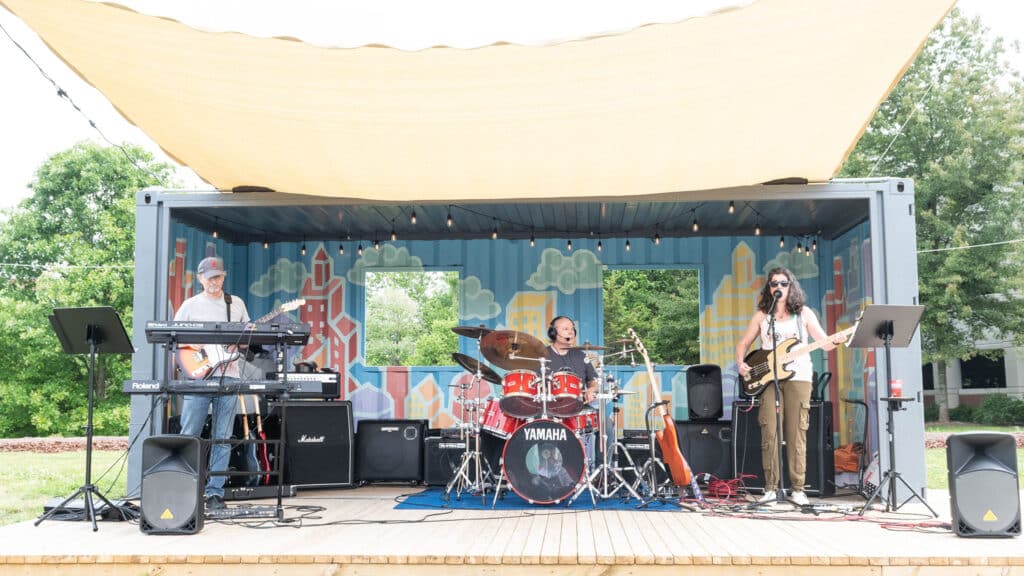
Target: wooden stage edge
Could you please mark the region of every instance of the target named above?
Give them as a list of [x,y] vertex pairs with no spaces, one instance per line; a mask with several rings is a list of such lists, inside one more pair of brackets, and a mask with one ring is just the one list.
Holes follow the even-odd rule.
[[[101,521],[95,533],[88,522],[47,521],[36,527],[26,522],[0,528],[0,575],[148,576],[273,574],[284,576],[315,574],[320,575],[613,575],[726,574],[782,576],[869,574],[886,575],[1024,575],[1024,541],[1020,538],[962,538],[936,525],[948,521],[948,494],[930,490],[929,502],[941,516],[932,520],[921,503],[908,503],[899,512],[887,513],[878,506],[862,519],[836,513],[802,514],[782,505],[765,514],[721,515],[707,513],[621,509],[582,510],[539,506],[523,510],[395,510],[395,497],[420,490],[406,486],[373,486],[350,490],[302,492],[285,500],[285,522],[208,522],[197,535],[143,535],[136,522]],[[845,511],[864,502],[860,497],[811,501]],[[265,506],[273,501],[261,500],[251,504]]]

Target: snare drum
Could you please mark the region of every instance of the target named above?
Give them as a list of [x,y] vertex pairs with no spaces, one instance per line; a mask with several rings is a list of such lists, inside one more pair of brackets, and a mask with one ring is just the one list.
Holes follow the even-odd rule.
[[562,423],[566,425],[569,429],[579,434],[590,432],[596,432],[598,429],[598,421],[597,412],[588,411],[575,416],[563,418]]
[[507,439],[517,428],[523,424],[524,420],[507,415],[503,412],[497,399],[492,398],[488,400],[483,412],[482,421],[482,426],[483,430],[500,438]]
[[548,411],[557,416],[566,417],[578,414],[585,406],[582,396],[582,383],[580,377],[570,370],[562,370],[554,373],[551,377],[551,395],[552,399],[548,404]]
[[557,503],[574,493],[577,485],[583,480],[585,469],[585,453],[582,443],[575,433],[562,423],[546,419],[539,419],[527,423],[516,430],[506,442],[502,457],[502,470],[512,490],[532,504],[546,504]]
[[514,370],[506,373],[502,380],[503,396],[500,402],[500,407],[505,414],[518,418],[530,418],[540,414],[542,408],[538,396],[539,376],[530,370]]

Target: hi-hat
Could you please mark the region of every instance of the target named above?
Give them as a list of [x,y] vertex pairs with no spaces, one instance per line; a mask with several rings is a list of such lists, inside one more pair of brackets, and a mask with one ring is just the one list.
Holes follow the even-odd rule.
[[546,358],[546,348],[542,341],[535,337],[525,333],[507,330],[497,330],[485,335],[480,342],[480,349],[484,357],[493,364],[506,370],[538,370],[540,363],[539,359]]
[[462,353],[452,353],[451,357],[461,366],[470,373],[476,374],[479,368],[480,375],[486,381],[496,384],[501,384],[501,379],[496,372],[488,366],[479,362],[475,359]]
[[477,339],[491,332],[493,330],[482,325],[478,326],[457,326],[450,329],[458,335],[474,339]]

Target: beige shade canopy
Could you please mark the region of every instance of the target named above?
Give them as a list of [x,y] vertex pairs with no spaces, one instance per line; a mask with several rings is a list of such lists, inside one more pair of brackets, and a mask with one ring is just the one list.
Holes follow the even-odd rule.
[[955,0],[758,0],[742,7],[676,23],[647,25],[625,32],[542,46],[499,44],[470,49],[440,47],[414,51],[378,46],[331,49],[288,39],[202,31],[173,20],[145,15],[115,5],[76,0],[0,0],[39,34],[51,49],[169,154],[219,189],[253,186],[291,193],[401,203],[649,197],[747,185],[790,178],[819,182],[832,179],[874,112]]

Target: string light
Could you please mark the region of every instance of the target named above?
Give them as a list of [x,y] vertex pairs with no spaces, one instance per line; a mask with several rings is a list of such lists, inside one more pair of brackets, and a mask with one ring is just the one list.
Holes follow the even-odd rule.
[[803,252],[803,247],[801,243],[799,241],[797,245],[797,250],[798,254],[802,254]]
[[303,244],[301,245],[300,252],[301,255],[304,256],[307,254],[307,251],[305,242],[305,238],[303,238]]
[[374,243],[374,249],[378,251],[380,250],[380,244],[378,240],[375,240]]
[[411,215],[410,216],[410,223],[414,226],[417,222],[417,216],[415,211],[412,211]]
[[811,249],[815,251],[817,250],[817,243],[815,238],[812,243]]
[[343,255],[345,254],[344,245],[341,243],[339,243],[339,255]]
[[217,239],[219,236],[218,227],[219,229],[219,219],[215,219],[215,225],[212,234],[212,238]]
[[735,212],[735,205],[734,201],[730,201],[728,207],[728,213],[730,214],[734,214]]
[[360,256],[364,255],[363,254],[363,248],[360,242],[357,247],[357,254]]
[[784,248],[785,247],[785,243],[784,236],[780,236],[779,242],[779,246],[780,248]]
[[761,229],[759,225],[759,223],[755,223],[755,228],[754,232],[755,236],[760,236],[761,234]]
[[393,228],[390,233],[390,237],[392,242],[396,241],[397,239],[397,234],[395,230]]
[[626,252],[630,252],[631,250],[631,245],[629,240],[627,239],[625,243],[625,248]]
[[567,251],[572,251],[573,247],[571,239],[570,238],[567,242]]
[[531,234],[530,241],[530,245],[531,247],[535,247],[535,236]]
[[598,252],[602,252],[603,248],[602,242],[600,239],[597,244],[597,250]]
[[269,249],[269,243],[265,236],[265,238],[263,242],[263,248],[266,249],[264,250]]
[[454,222],[450,209],[447,215],[447,219],[446,224],[447,222],[447,227],[450,228],[453,226]]
[[697,220],[694,216],[692,227],[693,232],[698,232],[699,228],[699,225]]
[[494,226],[492,230],[491,238],[495,241],[498,237],[498,230],[497,225],[495,220]]
[[661,239],[660,234],[656,232],[656,233],[653,239],[655,245],[660,245]]

